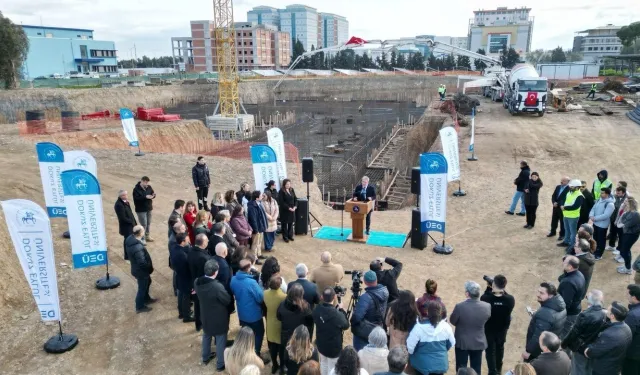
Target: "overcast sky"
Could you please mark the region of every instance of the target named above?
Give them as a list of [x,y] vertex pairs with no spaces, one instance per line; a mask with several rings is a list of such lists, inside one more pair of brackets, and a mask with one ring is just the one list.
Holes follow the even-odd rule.
[[[640,20],[640,8],[638,0],[573,0],[569,1],[547,0],[513,2],[505,0],[452,0],[444,1],[398,0],[303,0],[299,2],[314,7],[320,11],[347,16],[350,28],[349,34],[368,39],[388,39],[428,34],[447,36],[466,36],[469,19],[473,17],[473,11],[480,9],[494,9],[498,6],[520,7],[525,6],[533,7],[531,14],[535,19],[533,38],[533,48],[553,49],[559,45],[571,49],[574,32],[607,24],[624,25]],[[115,41],[121,59],[130,59],[135,42],[137,57],[171,55],[171,36],[190,36],[190,20],[213,19],[213,5],[211,0],[3,0],[0,10],[16,24],[24,24],[95,29],[94,39]],[[235,21],[246,21],[246,12],[255,6],[266,5],[281,8],[296,1],[268,0],[234,0]]]

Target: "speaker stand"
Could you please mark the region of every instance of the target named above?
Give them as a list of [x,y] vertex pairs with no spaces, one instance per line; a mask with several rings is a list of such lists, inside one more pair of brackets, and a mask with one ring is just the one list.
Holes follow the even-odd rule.
[[466,192],[465,191],[461,189],[461,184],[460,180],[458,180],[459,186],[457,191],[453,192],[453,196],[458,197],[466,196]]
[[[313,236],[313,231],[312,224],[313,222],[317,222],[322,227],[322,223],[315,217],[311,211],[310,197],[310,193],[309,182],[307,182],[307,192],[308,212],[308,223],[311,236],[312,238]],[[311,221],[311,218],[313,218],[313,221]]]

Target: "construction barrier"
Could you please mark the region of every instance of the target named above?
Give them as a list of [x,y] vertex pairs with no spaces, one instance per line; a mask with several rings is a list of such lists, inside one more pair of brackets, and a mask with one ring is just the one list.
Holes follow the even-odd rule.
[[26,114],[26,134],[45,134],[47,129],[46,128],[46,121],[45,112],[42,110],[33,110],[29,111],[26,111],[25,116]]
[[61,131],[80,131],[80,120],[81,118],[79,112],[73,111],[61,111]]
[[627,117],[633,121],[637,124],[640,125],[640,106],[637,106],[634,110],[630,111],[627,113]]

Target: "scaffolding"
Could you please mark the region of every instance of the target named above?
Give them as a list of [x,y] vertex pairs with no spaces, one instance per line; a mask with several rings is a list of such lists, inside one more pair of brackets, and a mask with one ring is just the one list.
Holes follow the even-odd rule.
[[240,114],[239,110],[240,106],[238,84],[239,79],[237,69],[235,34],[233,11],[233,0],[214,0],[214,38],[218,77],[218,82],[219,100],[218,104],[219,114],[223,117],[236,117]]

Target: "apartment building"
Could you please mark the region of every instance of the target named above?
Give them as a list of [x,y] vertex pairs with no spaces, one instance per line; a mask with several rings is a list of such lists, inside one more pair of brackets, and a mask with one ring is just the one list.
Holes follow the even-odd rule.
[[[253,22],[235,22],[234,26],[235,30],[236,52],[238,71],[248,71],[256,69],[277,69],[290,65],[290,60],[289,50],[291,41],[288,33],[279,31],[275,25],[267,24],[259,25]],[[173,48],[174,58],[178,58],[182,56],[192,56],[193,66],[187,65],[187,69],[198,72],[212,72],[217,71],[217,67],[213,21],[204,20],[202,21],[191,21],[191,38],[172,38],[172,45],[177,39],[182,41],[182,48]],[[191,51],[188,50],[191,44]]]
[[318,44],[315,48],[325,48],[338,45],[347,42],[349,38],[349,24],[346,18],[342,16],[330,13],[321,13],[318,14],[319,24]]
[[301,43],[306,51],[310,51],[312,47],[316,48],[319,43],[318,37],[319,25],[319,16],[316,8],[298,4],[288,6],[284,9],[280,11],[280,30],[288,33],[291,37],[291,51],[293,51],[293,43],[298,39]]
[[578,52],[584,55],[584,61],[591,61],[603,64],[605,56],[613,56],[620,55],[623,46],[620,40],[617,36],[617,33],[622,27],[609,24],[608,25],[577,32],[573,44],[573,52]]
[[42,76],[47,77],[54,74],[65,75],[71,72],[90,73],[117,73],[117,51],[114,42],[94,40],[93,30],[85,29],[42,26],[21,25],[29,41],[29,49],[23,68],[24,77],[31,79]]
[[474,17],[469,21],[468,38],[468,49],[472,51],[476,51],[481,48],[485,50],[488,56],[498,57],[505,44],[509,48],[514,48],[518,53],[522,54],[531,51],[532,36],[534,23],[534,18],[530,16],[531,9],[526,7],[510,9],[506,7],[499,7],[496,9],[474,11]]
[[247,21],[255,23],[259,25],[270,24],[280,28],[280,11],[276,8],[271,7],[267,6],[258,6],[247,12]]

